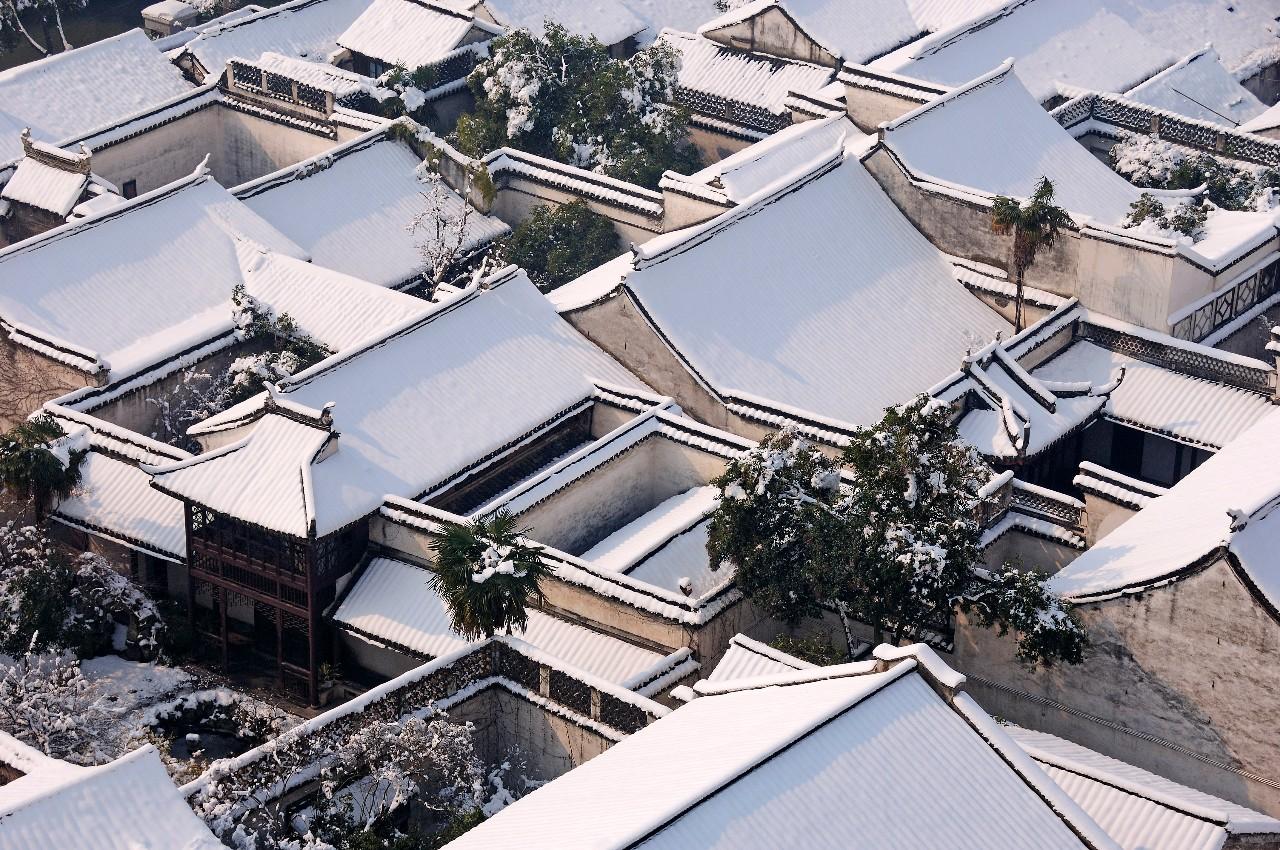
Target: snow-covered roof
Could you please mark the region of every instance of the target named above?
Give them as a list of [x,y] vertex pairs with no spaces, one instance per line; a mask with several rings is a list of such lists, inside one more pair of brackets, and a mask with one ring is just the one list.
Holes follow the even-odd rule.
[[[248,207],[305,249],[316,263],[383,286],[400,286],[421,274],[422,260],[417,245],[428,238],[426,232],[411,233],[406,229],[414,215],[427,208],[423,193],[432,191],[420,175],[421,162],[408,146],[378,130],[313,158],[236,188],[236,193]],[[509,233],[509,228],[498,219],[473,211],[467,222],[466,251]],[[442,207],[447,216],[460,216],[464,201],[445,186]]]
[[30,128],[34,138],[60,144],[191,90],[179,70],[160,54],[140,28],[0,72],[0,164],[22,156],[19,135],[23,128]]
[[678,86],[687,92],[715,97],[760,108],[775,116],[790,114],[784,103],[791,91],[814,93],[830,82],[834,75],[833,69],[800,61],[779,59],[733,50],[701,36],[664,29],[659,38],[681,52],[681,64],[678,79]]
[[293,0],[287,3],[205,29],[185,45],[184,52],[192,53],[210,75],[220,75],[229,60],[234,58],[255,59],[264,53],[271,52],[326,64],[331,54],[338,50],[337,37],[369,7],[371,0]]
[[994,344],[964,359],[961,371],[965,377],[941,396],[950,402],[968,393],[974,401],[957,425],[959,435],[986,456],[1003,460],[1035,456],[1092,421],[1107,402],[1107,395],[1117,387],[1120,375],[1096,382],[1079,379],[1055,382],[1029,374],[1000,344]]
[[[1071,599],[1095,598],[1148,587],[1174,578],[1192,566],[1203,566],[1222,552],[1222,546],[1251,531],[1253,520],[1233,535],[1233,518],[1227,511],[1242,512],[1244,519],[1264,510],[1280,492],[1280,478],[1272,459],[1280,432],[1280,411],[1273,410],[1232,442],[1064,568],[1049,581],[1053,590]],[[1280,598],[1280,581],[1273,554],[1280,541],[1273,533],[1275,520],[1259,520],[1256,539],[1270,545],[1265,557],[1244,564],[1252,581],[1275,604]]]
[[254,60],[240,60],[250,65],[333,94],[338,99],[351,96],[374,84],[371,78],[334,66],[286,56],[268,51]]
[[398,64],[410,69],[436,62],[463,44],[490,38],[501,33],[502,29],[484,20],[477,20],[473,13],[450,3],[427,0],[374,0],[368,7],[336,40],[339,45],[352,51],[393,65]]
[[[424,568],[385,556],[371,559],[331,616],[335,623],[365,637],[404,648],[422,656],[439,657],[467,646],[469,642],[451,628],[449,607],[430,585],[431,573]],[[648,680],[652,671],[664,664],[664,655],[535,610],[528,610],[528,628],[512,634],[538,649],[606,681],[621,685]]]
[[28,783],[29,775],[0,787],[0,846],[33,850],[217,850],[224,846],[191,810],[168,775],[156,749],[149,744],[102,766],[69,769],[54,783]]
[[726,203],[741,203],[797,168],[832,150],[845,138],[854,139],[864,136],[843,113],[831,117],[801,122],[782,129],[768,138],[747,147],[686,177],[676,175],[664,177],[664,182],[675,178],[674,188],[689,183],[701,184],[699,191],[709,191],[721,196]]
[[933,32],[951,29],[990,12],[1004,4],[1007,0],[906,0],[907,6],[920,28]]
[[1151,42],[1108,7],[1108,0],[1016,0],[967,25],[924,38],[871,63],[875,67],[946,85],[961,85],[1012,56],[1016,61],[1016,72],[1038,103],[1058,95],[1060,83],[1096,91],[1124,92],[1174,63],[1177,58],[1162,41]]
[[137,549],[172,560],[183,561],[186,557],[185,512],[182,503],[150,487],[150,476],[136,465],[98,451],[89,451],[80,465],[81,480],[71,495],[58,503],[53,516],[71,525],[103,535]]
[[305,259],[304,252],[200,170],[188,177],[93,216],[76,220],[0,251],[0,316],[24,342],[90,371],[104,364],[118,378],[231,329],[230,294],[242,277],[236,250],[237,237],[246,237],[273,250]]
[[[77,168],[76,156],[64,154],[59,149],[53,148],[40,157],[25,156],[0,191],[0,199],[22,203],[53,213],[58,216],[65,218],[77,204],[89,181],[91,175]],[[66,167],[59,167],[45,160],[52,159],[55,163],[66,158]]]
[[1274,839],[1280,831],[1280,821],[1239,805],[1171,781],[1163,777],[1057,737],[1009,724],[1003,729],[1125,850],[1152,848],[1163,850],[1220,850],[1229,835],[1259,835]]
[[1254,94],[1244,88],[1222,64],[1216,51],[1210,46],[1195,52],[1124,94],[1129,99],[1196,119],[1234,126],[1241,125],[1262,114],[1268,108]]
[[706,680],[713,682],[729,682],[739,680],[785,675],[794,671],[813,669],[816,665],[797,658],[740,634],[736,634],[730,640],[728,648]]
[[1237,129],[1249,132],[1259,132],[1280,127],[1280,104],[1268,108],[1262,113],[1247,122],[1241,124]]
[[1007,66],[974,80],[970,85],[954,91],[887,125],[883,141],[916,176],[948,186],[969,187],[985,194],[1029,198],[1043,176],[1055,185],[1055,202],[1073,213],[1088,215],[1105,224],[1118,224],[1127,218],[1131,205],[1143,193],[1096,158],[1050,116]]
[[563,846],[565,822],[573,821],[575,845],[599,848],[733,848],[739,850],[800,846],[812,849],[862,847],[895,850],[942,847],[958,850],[1013,850],[1093,847],[1102,850],[1119,849],[966,694],[959,693],[950,705],[918,672],[918,661],[908,657],[877,673],[869,663],[798,672],[692,700],[583,765],[531,793],[451,843],[452,850],[520,845],[534,850]]
[[941,254],[912,226],[856,159],[835,147],[824,157],[783,176],[751,201],[707,223],[660,236],[643,245],[625,285],[659,331],[693,371],[729,402],[844,427],[877,421],[885,408],[926,390],[954,370],[967,350],[1009,328],[1006,322],[964,289]]
[[472,0],[458,4],[473,7],[481,5],[488,9],[498,24],[509,29],[525,28],[536,34],[543,33],[544,21],[551,20],[564,26],[571,34],[595,37],[605,45],[612,45],[642,32],[648,24],[635,14],[623,0],[595,0],[587,4],[574,0]]
[[664,28],[687,32],[694,32],[702,24],[717,14],[713,5],[685,0],[623,0],[633,13],[646,23],[646,28],[638,39],[642,45],[648,42],[652,42]]
[[718,489],[713,486],[699,486],[668,498],[649,511],[605,537],[578,557],[599,567],[627,575],[633,579],[675,591],[680,590],[680,582],[687,579],[691,597],[699,598],[730,581],[734,572],[728,567],[712,571],[706,550],[709,515],[718,504]]
[[1174,371],[1101,346],[1086,340],[1079,340],[1033,370],[1035,378],[1058,382],[1085,382],[1100,386],[1115,381],[1124,369],[1124,380],[1110,393],[1104,412],[1109,418],[1143,429],[1171,436],[1179,440],[1215,449],[1226,445],[1275,409],[1269,398],[1263,394]]
[[226,511],[254,524],[303,537],[314,518],[316,535],[324,535],[374,512],[387,494],[414,497],[460,469],[507,445],[593,394],[596,381],[643,390],[634,377],[565,323],[522,271],[507,269],[490,279],[490,289],[472,289],[391,330],[382,339],[333,358],[282,382],[276,407],[310,420],[332,401],[337,448],[314,460],[328,432],[269,411],[265,394],[200,423],[192,434],[249,424],[247,436],[232,446],[156,473],[156,483],[179,496]]
[[1151,43],[1163,46],[1182,56],[1201,48],[1208,40],[1220,55],[1224,64],[1240,79],[1245,79],[1280,59],[1280,28],[1276,23],[1277,9],[1271,0],[1116,0],[1106,0],[1108,8],[1115,14],[1122,17]]
[[752,0],[735,7],[699,27],[698,34],[707,35],[747,20],[776,7],[798,24],[802,31],[829,53],[851,63],[865,63],[902,45],[922,34],[922,27],[917,24],[904,0],[860,0],[855,11],[846,0]]
[[347,350],[430,309],[430,302],[364,281],[351,276],[268,250],[244,239],[237,242],[243,282],[248,293],[278,314],[287,313],[300,330],[333,351]]

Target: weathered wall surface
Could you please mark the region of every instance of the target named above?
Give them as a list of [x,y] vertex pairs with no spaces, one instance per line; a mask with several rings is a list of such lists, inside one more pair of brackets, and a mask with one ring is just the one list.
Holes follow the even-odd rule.
[[343,129],[338,140],[306,132],[300,129],[213,104],[129,139],[94,151],[94,171],[121,188],[126,181],[135,180],[139,195],[190,174],[207,153],[211,172],[219,184],[229,188],[323,152],[357,134],[355,130]]
[[712,164],[750,146],[754,141],[719,131],[705,123],[699,122],[696,115],[687,132],[688,141],[697,149],[704,164]]
[[1056,573],[1078,556],[1081,552],[1065,544],[1021,531],[1013,528],[995,540],[983,553],[983,560],[988,567],[998,568],[1008,564],[1022,569],[1030,569],[1046,575]]
[[1021,697],[971,680],[969,689],[988,711],[1021,724],[1059,735],[1179,781],[1274,815],[1280,814],[1280,790],[1092,720],[1033,700],[1039,696],[1139,733],[1156,736],[1210,760],[1280,781],[1280,739],[1275,730],[1275,718],[1280,715],[1280,672],[1273,661],[1280,650],[1280,624],[1258,605],[1224,560],[1178,582],[1139,595],[1079,606],[1093,645],[1084,664],[1032,670],[1013,658],[1014,642],[958,618],[955,654],[946,659],[956,668],[1031,695]]
[[7,335],[0,333],[0,430],[5,430],[22,421],[46,402],[76,389],[95,385],[92,376],[12,342]]
[[615,457],[576,481],[573,485],[518,514],[521,525],[530,528],[532,539],[578,556],[618,529],[651,510],[666,499],[707,483],[724,470],[724,459],[659,437],[650,437],[628,451]]
[[535,208],[541,206],[557,207],[581,199],[594,211],[610,219],[623,246],[643,243],[661,232],[661,220],[624,207],[605,203],[587,195],[506,173],[497,179],[498,187],[490,213],[513,228],[531,216]]
[[582,309],[562,314],[573,326],[660,393],[674,397],[687,414],[707,424],[728,429],[729,415],[723,406],[695,379],[661,339],[653,331],[629,296],[625,292]]
[[803,33],[779,6],[770,6],[764,11],[736,24],[723,27],[705,35],[710,39],[733,48],[833,67],[839,67],[839,59]]

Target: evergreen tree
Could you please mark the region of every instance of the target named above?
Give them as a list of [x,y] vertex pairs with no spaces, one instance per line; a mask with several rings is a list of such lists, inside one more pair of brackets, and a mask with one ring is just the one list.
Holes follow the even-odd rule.
[[523,542],[523,530],[517,528],[513,517],[502,511],[486,517],[478,518],[465,525],[452,525],[433,542],[436,559],[432,585],[449,607],[453,629],[469,640],[491,637],[498,632],[524,628],[527,624],[527,608],[532,598],[542,599],[538,583],[549,571],[541,558],[539,549]]
[[697,152],[687,141],[688,109],[671,105],[679,64],[678,52],[664,42],[656,44],[624,60],[610,58],[607,48],[595,38],[572,35],[561,25],[548,21],[541,37],[520,29],[493,41],[489,58],[478,65],[468,80],[477,101],[474,111],[459,118],[456,134],[459,149],[477,159],[500,147],[509,146],[655,189],[663,172],[672,169],[688,173],[700,166]]
[[835,463],[787,427],[734,461],[715,482],[723,495],[710,523],[708,553],[716,565],[724,560],[734,564],[740,589],[766,612],[793,625],[830,607],[843,619],[851,648],[850,618],[871,626],[878,641],[925,641],[959,608],[971,612],[979,625],[1019,633],[1019,656],[1029,662],[1080,661],[1086,637],[1070,608],[1046,589],[1038,576],[1007,568],[995,573],[975,572],[980,556],[982,486],[992,474],[975,450],[958,439],[946,405],[922,395],[908,404],[889,409],[880,424],[855,431],[843,453],[847,476],[842,481]]
[[37,520],[42,519],[47,508],[56,498],[66,498],[80,481],[80,465],[86,451],[75,446],[66,438],[60,425],[49,414],[41,414],[18,424],[0,436],[0,480],[6,488],[31,501]]
[[505,262],[521,266],[527,272],[532,282],[546,293],[616,257],[620,252],[619,239],[611,221],[591,210],[584,201],[578,200],[553,209],[543,206],[536,207],[531,216],[517,226],[502,246],[502,257]]
[[1010,261],[1010,269],[1015,283],[1015,333],[1023,330],[1024,282],[1026,270],[1031,266],[1040,250],[1051,246],[1055,243],[1061,229],[1070,228],[1073,223],[1069,213],[1053,203],[1054,187],[1048,179],[1042,177],[1028,202],[1023,206],[1017,199],[997,195],[992,211],[991,226],[996,233],[1013,233]]

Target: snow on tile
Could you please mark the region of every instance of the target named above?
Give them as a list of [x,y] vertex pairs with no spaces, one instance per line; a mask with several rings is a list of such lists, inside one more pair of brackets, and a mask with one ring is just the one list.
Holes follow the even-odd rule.
[[[600,848],[814,848],[872,847],[887,850],[945,847],[957,850],[1050,850],[1087,847],[1073,828],[1089,836],[1094,847],[1119,850],[1064,794],[1051,805],[1032,788],[1055,788],[1031,760],[1006,762],[1004,746],[1017,749],[976,705],[961,694],[957,708],[949,705],[915,672],[916,662],[907,660],[882,673],[847,675],[699,697],[560,778],[536,790],[454,842],[456,850],[517,845],[535,850],[563,846],[563,823],[574,822],[576,845]],[[991,727],[992,743],[968,724],[970,714]]]
[[156,749],[149,744],[107,764],[95,767],[70,768],[56,782],[30,783],[34,776],[24,776],[0,788],[0,846],[25,850],[219,850],[224,847],[192,811],[170,779]]
[[1058,83],[1091,90],[1119,92],[1128,90],[1177,61],[1163,40],[1149,40],[1108,7],[1108,0],[1018,0],[999,9],[966,30],[936,33],[873,62],[871,66],[950,86],[963,84],[1013,56],[1017,75],[1039,103],[1058,95]]
[[119,35],[0,72],[0,164],[22,156],[19,134],[23,128],[31,128],[33,137],[47,142],[62,143],[152,107],[192,89],[176,67],[161,55],[140,28]]
[[1149,847],[1164,850],[1219,850],[1229,834],[1280,833],[1280,821],[1250,809],[1188,787],[1055,736],[1008,724],[1003,729],[1125,850],[1141,850]]
[[331,93],[338,99],[349,97],[362,91],[374,82],[372,79],[338,67],[286,56],[268,51],[254,60],[244,60],[247,64],[311,86],[320,90]]
[[91,352],[119,378],[231,329],[230,293],[241,277],[236,251],[237,237],[246,237],[279,252],[306,258],[300,248],[224,190],[209,176],[196,174],[89,218],[81,219],[0,251],[0,276],[7,282],[0,294],[0,316],[37,337]]
[[1278,13],[1273,0],[1105,0],[1109,9],[1125,20],[1151,43],[1161,45],[1183,56],[1200,49],[1209,41],[1220,55],[1224,64],[1241,80],[1253,72],[1247,69],[1262,56],[1276,62],[1280,45],[1280,27],[1275,20]]
[[752,0],[741,4],[729,4],[737,7],[699,27],[699,33],[704,34],[737,24],[776,7],[798,23],[802,31],[827,51],[849,63],[864,63],[890,51],[919,36],[923,30],[915,21],[904,0],[862,0],[853,9],[846,0]]
[[483,20],[477,20],[473,14],[446,3],[412,0],[374,0],[337,39],[339,46],[391,65],[398,64],[411,69],[436,62],[464,44],[487,39],[501,33],[502,29]]
[[149,476],[135,465],[96,451],[90,451],[81,463],[81,481],[70,496],[61,500],[54,511],[54,517],[68,520],[74,525],[101,533],[147,552],[178,560],[186,560],[185,511],[182,503],[152,488]]
[[1222,64],[1215,49],[1206,46],[1124,94],[1129,99],[1195,119],[1233,126],[1244,124],[1266,111],[1267,106],[1241,85]]
[[623,0],[636,16],[647,24],[638,39],[642,45],[652,42],[664,28],[691,33],[696,32],[699,26],[719,14],[713,5],[689,0]]
[[[386,287],[403,285],[420,275],[422,262],[417,245],[427,239],[425,232],[411,233],[406,229],[414,216],[425,208],[423,193],[429,191],[417,172],[422,163],[406,145],[376,132],[317,157],[236,188],[236,193],[248,207],[304,248],[316,263]],[[474,211],[468,221],[467,250],[483,245],[510,232],[508,227],[497,219]],[[446,215],[460,216],[464,201],[449,191],[442,206]]]
[[919,176],[952,186],[971,187],[985,194],[1029,198],[1042,176],[1052,180],[1056,202],[1072,213],[1088,215],[1106,224],[1118,224],[1127,218],[1131,205],[1144,190],[1136,188],[1098,160],[1044,111],[1015,75],[1004,71],[890,124],[885,133],[885,144],[902,158],[910,170]]
[[481,4],[489,10],[499,25],[511,29],[525,28],[535,33],[542,33],[545,20],[551,20],[564,26],[571,34],[597,37],[604,45],[612,45],[642,32],[648,24],[630,9],[624,0],[595,0],[585,3],[574,0],[483,0],[479,3],[472,1],[465,4],[473,7]]
[[844,141],[870,137],[862,134],[843,113],[834,117],[802,122],[788,127],[689,176],[687,181],[704,184],[731,202],[740,203],[814,159],[833,150]]
[[268,250],[245,239],[237,243],[243,281],[249,294],[270,308],[277,315],[288,314],[301,331],[335,352],[346,350],[430,309],[430,302],[367,282],[339,272]]
[[732,580],[732,569],[727,567],[711,571],[706,550],[708,516],[718,503],[718,488],[711,486],[696,487],[667,499],[648,512],[612,533],[578,557],[600,568],[625,574],[631,578],[673,591],[681,591],[681,581],[687,580],[691,598],[698,598]]
[[271,52],[326,64],[331,54],[338,50],[337,37],[368,8],[371,0],[294,0],[279,6],[261,11],[249,16],[237,18],[205,30],[185,45],[184,51],[194,55],[211,75],[221,75],[229,59],[238,58],[253,60],[265,53]]
[[[426,569],[394,559],[379,557],[369,563],[333,614],[334,622],[353,628],[357,633],[425,656],[440,657],[472,644],[451,628],[448,606],[430,585],[431,573]],[[569,664],[615,684],[622,684],[662,665],[664,655],[531,609],[527,628],[513,633],[517,638]]]
[[661,236],[641,247],[640,269],[629,274],[625,285],[690,367],[722,395],[835,423],[867,424],[878,420],[886,407],[927,389],[954,371],[967,350],[988,341],[1009,326],[964,289],[941,254],[908,222],[854,157],[807,174],[797,169],[795,188],[769,193],[706,224]]
[[0,191],[0,199],[22,203],[50,212],[64,219],[80,198],[88,182],[88,175],[77,171],[56,168],[31,157],[24,157],[12,175]]
[[[384,340],[332,359],[283,382],[278,404],[316,411],[333,401],[334,428],[340,435],[336,451],[311,464],[319,444],[307,432],[320,430],[303,424],[289,434],[275,414],[264,416],[248,430],[243,447],[213,460],[206,456],[156,476],[162,482],[181,474],[185,495],[234,500],[235,515],[290,533],[306,529],[306,512],[313,503],[318,535],[329,533],[375,511],[388,493],[412,498],[471,463],[503,447],[592,395],[597,381],[628,388],[644,389],[633,376],[565,323],[523,273],[510,268],[491,279],[491,288],[470,292],[394,329]],[[222,427],[263,404],[261,397],[202,423],[202,429]],[[300,468],[307,463],[314,500],[304,496]],[[269,424],[270,430],[260,442],[256,431]]]
[[794,60],[785,60],[732,50],[704,37],[666,29],[659,38],[681,52],[681,64],[678,81],[679,87],[689,92],[717,97],[760,108],[775,116],[790,115],[785,103],[790,92],[815,93],[830,82],[834,75],[833,69]]
[[922,29],[934,32],[949,30],[991,12],[1009,0],[906,0],[908,8],[916,22]]
[[1216,449],[1228,444],[1275,409],[1270,400],[1262,394],[1174,371],[1107,349],[1088,341],[1078,341],[1033,371],[1038,379],[1060,382],[1086,381],[1098,386],[1118,379],[1121,368],[1125,370],[1124,379],[1110,395],[1104,412],[1109,417],[1147,430],[1168,434],[1177,439]]
[[740,634],[736,634],[730,640],[728,648],[706,680],[713,682],[729,682],[766,676],[784,675],[793,671],[813,669],[816,665],[797,658]]
[[[1280,491],[1280,477],[1271,461],[1280,431],[1280,412],[1274,409],[1227,446],[1060,571],[1049,582],[1054,591],[1069,598],[1098,597],[1153,585],[1210,555],[1231,539],[1233,520],[1228,511],[1240,512],[1246,517],[1265,508]],[[1273,554],[1280,542],[1271,533],[1275,520],[1260,521],[1257,539],[1266,546],[1266,558],[1250,559],[1245,566],[1255,584],[1279,588]],[[1269,594],[1270,599],[1280,599],[1280,591]],[[1240,545],[1249,546],[1247,538]]]

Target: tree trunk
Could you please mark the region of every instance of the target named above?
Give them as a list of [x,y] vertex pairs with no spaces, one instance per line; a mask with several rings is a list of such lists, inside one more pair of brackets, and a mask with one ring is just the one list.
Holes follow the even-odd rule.
[[13,0],[9,0],[5,3],[16,28],[37,51],[42,55],[48,55],[48,50],[33,38],[23,23]]
[[842,603],[837,603],[836,608],[840,617],[846,641],[846,656],[849,661],[854,660],[854,642],[848,617],[846,606]]
[[1024,268],[1019,264],[1015,264],[1014,270],[1015,296],[1014,329],[1015,334],[1019,333],[1024,327]]

